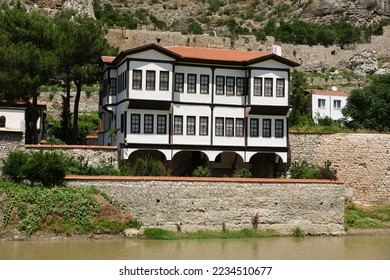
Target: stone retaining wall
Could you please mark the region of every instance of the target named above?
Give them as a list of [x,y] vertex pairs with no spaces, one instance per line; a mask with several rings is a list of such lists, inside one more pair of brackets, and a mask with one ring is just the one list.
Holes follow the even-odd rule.
[[109,146],[92,146],[84,145],[86,146],[78,145],[25,145],[25,150],[38,151],[40,150],[45,151],[60,151],[73,158],[77,160],[82,159],[83,164],[84,163],[88,162],[88,165],[92,166],[107,165],[111,165],[118,166],[118,158],[117,147]]
[[346,188],[346,196],[351,198],[353,202],[367,205],[390,204],[390,134],[318,134],[290,133],[289,139],[290,143],[291,161],[299,163],[305,160],[310,163],[323,166],[324,162],[328,160],[332,163],[331,167],[336,169],[338,178],[343,181]]
[[22,149],[24,146],[24,134],[25,133],[21,132],[0,131],[0,174],[1,176],[2,163],[2,159],[8,156],[9,153],[14,150]]
[[176,231],[179,224],[182,231],[211,230],[221,230],[223,222],[227,229],[233,229],[252,228],[251,218],[254,214],[259,213],[259,229],[274,229],[281,233],[290,234],[298,226],[306,232],[313,234],[340,234],[344,232],[344,186],[338,182],[327,182],[294,180],[228,179],[220,178],[208,181],[195,178],[178,178],[174,180],[154,178],[144,179],[134,177],[129,179],[106,180],[102,178],[96,178],[96,180],[68,180],[68,186],[86,186],[93,185],[106,193],[117,202],[124,206],[125,210],[142,221],[145,227],[159,227]]

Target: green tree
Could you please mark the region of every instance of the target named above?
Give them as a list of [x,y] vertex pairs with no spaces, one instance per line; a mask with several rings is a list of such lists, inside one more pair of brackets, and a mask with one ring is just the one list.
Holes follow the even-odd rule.
[[308,86],[306,77],[303,73],[298,71],[294,69],[292,72],[291,86],[292,94],[291,99],[292,111],[289,118],[289,124],[292,126],[301,126],[312,122],[310,108],[309,104],[310,100],[310,95],[305,93]]
[[[83,86],[95,84],[99,80],[100,70],[98,63],[98,59],[103,55],[115,54],[117,50],[110,46],[104,36],[105,32],[99,22],[84,16],[78,16],[74,17],[72,11],[64,11],[56,17],[56,29],[57,31],[56,52],[61,62],[60,75],[60,80],[64,81],[67,89],[66,104],[70,104],[70,88],[72,82],[76,87],[76,94],[74,102],[73,117],[73,132],[64,133],[67,135],[65,139],[67,143],[77,143],[78,129],[79,103]],[[64,129],[66,131],[70,129],[70,121],[66,118],[70,118],[70,109],[67,116],[66,107],[63,113]]]
[[2,96],[8,98],[12,101],[22,100],[26,106],[26,126],[25,143],[38,143],[37,127],[36,125],[39,117],[39,112],[37,104],[37,98],[39,94],[39,88],[44,84],[48,83],[50,79],[53,75],[58,64],[58,60],[53,52],[54,36],[54,31],[53,24],[47,16],[39,12],[35,11],[29,13],[18,3],[13,9],[4,4],[0,7],[0,55],[2,62],[0,65],[0,87],[2,92]]
[[353,90],[347,100],[347,103],[342,112],[344,116],[347,120],[346,125],[353,129],[370,129],[378,131],[390,131],[390,75],[382,75],[378,76],[373,76],[370,84],[362,89]]

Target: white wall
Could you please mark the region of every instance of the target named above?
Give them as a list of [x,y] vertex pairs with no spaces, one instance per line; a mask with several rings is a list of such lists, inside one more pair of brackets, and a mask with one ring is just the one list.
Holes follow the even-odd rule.
[[25,120],[24,122],[25,114],[25,110],[21,108],[0,108],[0,117],[3,116],[7,119],[6,120],[5,128],[0,128],[0,130],[25,131]]
[[[347,102],[347,97],[345,96],[320,95],[316,94],[312,94],[312,115],[313,119],[317,122],[319,117],[320,118],[329,117],[333,119],[334,120],[339,120],[344,117],[343,116],[342,112],[342,108],[344,108]],[[340,100],[341,102],[341,107],[340,109],[334,108],[334,101],[336,100]],[[325,107],[323,108],[319,108],[318,105],[319,99],[321,99],[325,100]]]

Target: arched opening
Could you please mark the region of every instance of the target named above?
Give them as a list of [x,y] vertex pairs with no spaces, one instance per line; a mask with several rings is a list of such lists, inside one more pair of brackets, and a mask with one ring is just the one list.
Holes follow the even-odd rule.
[[0,128],[5,128],[6,126],[6,117],[4,116],[0,116]]
[[147,160],[154,160],[163,162],[167,169],[168,167],[166,163],[166,159],[165,155],[161,152],[157,150],[137,150],[130,154],[126,162],[130,167],[133,167],[135,164],[138,158],[144,159]]
[[216,177],[221,177],[226,176],[230,177],[232,176],[235,169],[241,169],[243,168],[250,169],[250,164],[246,163],[244,163],[243,158],[238,154],[234,152],[222,152],[216,156],[215,160],[211,163],[212,175]]
[[191,176],[193,172],[198,166],[209,167],[209,159],[205,153],[198,151],[181,151],[176,153],[173,158],[170,164],[172,168],[172,176]]
[[264,178],[278,178],[285,175],[286,169],[286,165],[280,156],[274,153],[257,153],[251,157],[250,162],[252,165],[252,173],[253,177]]

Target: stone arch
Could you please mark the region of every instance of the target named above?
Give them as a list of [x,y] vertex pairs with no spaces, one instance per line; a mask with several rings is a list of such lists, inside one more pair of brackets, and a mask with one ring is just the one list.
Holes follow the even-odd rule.
[[178,151],[173,157],[170,163],[171,168],[173,176],[191,176],[193,171],[199,166],[209,167],[209,159],[207,155],[203,152],[199,151]]
[[286,164],[281,156],[276,153],[256,153],[250,158],[250,162],[252,166],[252,173],[253,177],[266,178],[276,178],[285,175],[286,168]]
[[131,166],[133,166],[138,158],[141,158],[155,160],[159,161],[166,162],[166,156],[161,151],[157,150],[134,150],[129,156],[127,160],[127,164],[128,164]]

